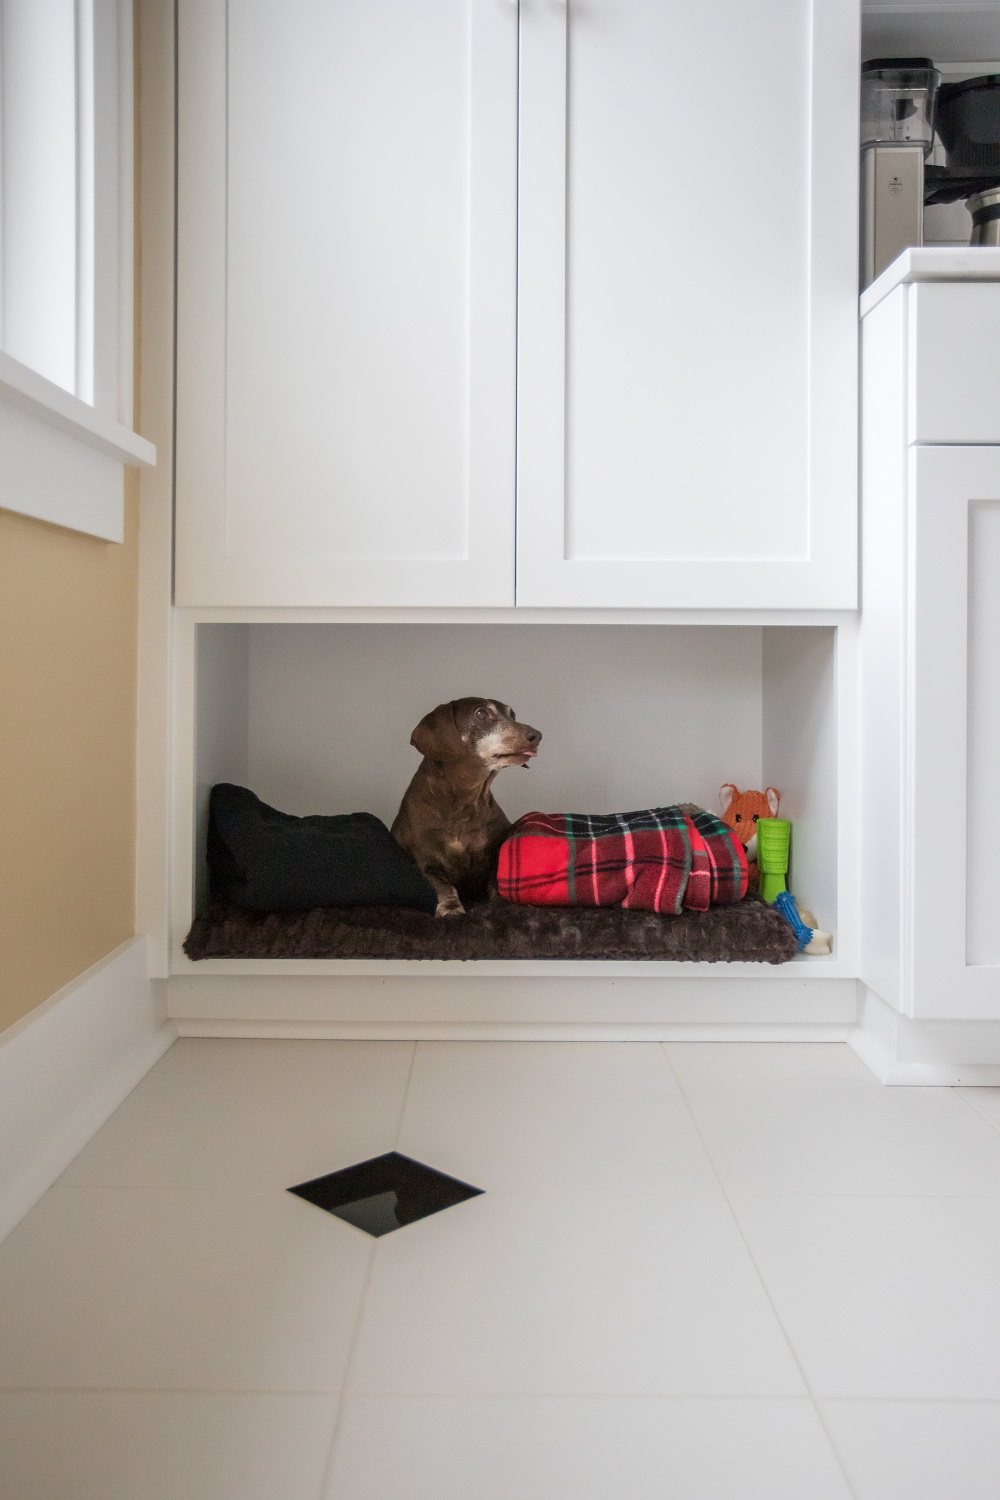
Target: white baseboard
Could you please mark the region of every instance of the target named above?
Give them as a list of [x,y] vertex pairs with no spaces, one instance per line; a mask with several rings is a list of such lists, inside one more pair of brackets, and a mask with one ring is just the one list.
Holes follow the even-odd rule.
[[176,1031],[166,1018],[164,986],[150,981],[145,937],[129,940],[0,1035],[0,1241],[25,1215],[175,1039]]
[[847,1043],[883,1084],[893,1086],[1000,1087],[1000,1022],[915,1020],[899,1013],[865,985],[859,985],[858,1023],[848,1034]]
[[488,976],[464,971],[445,980],[422,975],[334,978],[327,976],[173,976],[168,983],[168,1013],[181,1036],[318,1037],[341,1039],[672,1040],[844,1040],[857,1017],[857,986],[853,979],[803,979],[796,982],[719,977],[694,979],[594,978]]

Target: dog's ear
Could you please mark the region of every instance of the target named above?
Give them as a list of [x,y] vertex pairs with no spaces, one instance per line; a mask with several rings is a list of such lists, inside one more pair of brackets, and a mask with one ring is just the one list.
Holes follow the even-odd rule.
[[423,756],[434,761],[443,762],[460,760],[468,751],[459,731],[453,702],[440,705],[424,717],[413,730],[410,742]]

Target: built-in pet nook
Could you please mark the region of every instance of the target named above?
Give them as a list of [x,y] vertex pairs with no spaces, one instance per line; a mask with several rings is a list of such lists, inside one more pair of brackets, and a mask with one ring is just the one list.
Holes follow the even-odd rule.
[[[752,894],[735,904],[671,915],[624,909],[514,905],[495,898],[469,905],[466,916],[445,921],[412,906],[325,903],[308,910],[252,910],[209,883],[207,802],[220,781],[248,787],[272,805],[297,816],[367,812],[389,825],[419,758],[408,742],[412,726],[437,702],[461,693],[499,694],[544,731],[544,744],[529,772],[514,768],[499,775],[492,790],[511,821],[534,809],[605,812],[682,801],[717,810],[722,783],[782,788],[782,812],[794,825],[791,886],[838,940],[837,633],[836,628],[565,624],[443,625],[227,623],[194,626],[196,779],[182,795],[176,963],[203,974],[222,964],[292,973],[300,961],[316,966],[417,960],[491,964],[566,961],[674,966],[703,963],[784,965],[798,950],[785,918]],[[819,972],[831,961],[803,959],[793,967]]]

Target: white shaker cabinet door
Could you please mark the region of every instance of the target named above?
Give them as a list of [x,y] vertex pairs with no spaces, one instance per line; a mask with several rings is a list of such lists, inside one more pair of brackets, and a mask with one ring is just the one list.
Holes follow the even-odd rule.
[[177,528],[176,597],[181,605],[282,606],[504,605],[513,603],[516,244],[517,5],[500,0],[179,0]]
[[911,1013],[920,1018],[1000,1019],[1000,873],[994,821],[1000,753],[1000,447],[911,448],[908,510],[910,591],[906,675],[912,693],[907,726],[912,755],[904,796],[906,837],[900,877],[913,883],[907,909],[911,928],[904,938],[904,991],[912,996]]
[[518,603],[531,606],[848,608],[856,606],[857,205],[858,5],[855,0],[535,0],[521,5],[519,303]]

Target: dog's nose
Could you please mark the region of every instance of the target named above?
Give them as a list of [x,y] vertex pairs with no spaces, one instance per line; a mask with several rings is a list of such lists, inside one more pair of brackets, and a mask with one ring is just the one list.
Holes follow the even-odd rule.
[[525,733],[525,738],[528,744],[535,747],[541,740],[542,736],[541,732],[533,728],[527,727]]

